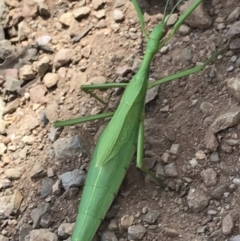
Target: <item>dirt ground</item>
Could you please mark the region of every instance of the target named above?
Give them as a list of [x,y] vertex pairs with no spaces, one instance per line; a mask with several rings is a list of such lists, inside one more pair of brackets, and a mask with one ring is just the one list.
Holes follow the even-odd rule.
[[[58,240],[67,240],[72,231],[72,225],[75,221],[83,187],[72,187],[70,191],[60,186],[60,192],[49,191],[44,197],[41,193],[47,177],[51,179],[50,190],[61,174],[78,169],[86,171],[99,131],[108,122],[100,120],[58,130],[53,140],[49,138],[53,121],[104,112],[115,109],[123,92],[118,89],[102,90],[97,92],[104,100],[111,99],[106,107],[79,89],[82,84],[109,82],[128,82],[136,70],[145,50],[145,44],[135,11],[129,1],[65,1],[45,1],[49,16],[45,16],[38,5],[38,12],[33,16],[16,16],[24,4],[31,10],[36,8],[28,1],[5,1],[8,10],[5,16],[10,16],[10,21],[2,21],[7,40],[10,40],[13,46],[26,46],[36,40],[38,36],[50,36],[51,40],[48,45],[54,52],[49,52],[39,48],[34,60],[30,59],[27,65],[32,67],[35,77],[29,79],[23,67],[10,67],[18,71],[18,78],[24,81],[15,91],[6,91],[6,76],[0,82],[2,99],[8,108],[10,103],[15,103],[10,111],[4,112],[1,124],[6,127],[0,136],[1,145],[0,175],[0,201],[7,196],[12,196],[18,189],[22,197],[17,211],[3,217],[4,203],[0,204],[0,240],[56,240],[39,236],[34,239],[31,229],[48,230],[56,235]],[[148,98],[152,99],[146,104],[144,158],[145,164],[159,175],[163,174],[167,187],[164,191],[152,180],[136,168],[133,160],[109,214],[100,227],[96,240],[134,240],[129,227],[139,225],[145,230],[140,240],[147,241],[167,240],[178,241],[240,240],[240,168],[239,159],[240,131],[240,122],[238,86],[234,85],[234,91],[230,89],[229,79],[233,78],[239,81],[240,59],[239,49],[228,48],[202,71],[160,86],[157,90],[148,94]],[[155,80],[202,63],[218,49],[226,45],[229,29],[240,20],[240,4],[238,0],[213,0],[204,2],[203,11],[208,16],[210,23],[202,16],[198,14],[175,35],[165,48],[161,49],[154,59],[150,71],[150,78]],[[70,138],[78,135],[86,148],[67,158],[57,158],[55,142],[60,138]],[[153,1],[141,0],[140,4],[145,12],[146,26],[147,31],[151,30],[162,17],[165,1]],[[47,72],[57,74],[57,83],[51,84],[53,77],[44,80],[46,73],[41,76],[39,65],[44,55],[50,59]],[[18,39],[13,33],[13,25],[18,32],[20,21],[26,22],[31,30],[27,38]],[[61,19],[62,14],[69,13],[82,6],[89,7],[89,11],[72,23],[71,15]],[[75,33],[92,25],[94,26],[77,42],[70,41]],[[47,211],[42,214],[32,214],[43,203],[49,204]],[[213,125],[222,114],[228,115],[227,125],[223,119],[215,131]],[[10,169],[19,170],[21,174],[15,178],[6,172]],[[69,50],[64,57],[55,57],[63,49]],[[40,115],[44,112],[49,121],[46,125]],[[60,224],[65,224],[64,235],[59,230]],[[229,20],[229,17],[234,10],[238,16]],[[37,216],[40,224],[36,225],[33,216]],[[61,58],[70,60],[61,65]],[[229,120],[233,114],[237,116],[234,121]],[[27,231],[22,231],[24,225],[28,225]],[[180,15],[179,7],[174,12]],[[113,13],[117,8],[121,13]],[[200,196],[191,196],[191,192]],[[35,89],[39,84],[42,89]]]

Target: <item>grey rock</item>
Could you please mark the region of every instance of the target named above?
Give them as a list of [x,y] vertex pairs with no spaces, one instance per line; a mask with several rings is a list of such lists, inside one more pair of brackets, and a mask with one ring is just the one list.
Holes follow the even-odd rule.
[[58,74],[54,73],[48,73],[44,76],[43,81],[43,82],[47,88],[51,88],[55,86],[58,82],[59,78]]
[[2,19],[5,8],[5,1],[4,0],[0,0],[0,19]]
[[56,141],[60,133],[60,129],[58,128],[56,128],[52,126],[50,129],[50,131],[48,135],[49,140],[52,142]]
[[5,178],[6,179],[2,179],[0,182],[0,189],[5,189],[9,188],[13,186],[11,181],[10,180]]
[[94,10],[96,10],[100,8],[105,2],[106,4],[106,0],[93,0],[92,3]]
[[7,148],[5,144],[4,143],[0,143],[0,155],[2,155],[6,152]]
[[171,228],[166,228],[165,227],[164,232],[167,237],[173,237],[171,238],[178,237],[179,236],[179,232],[175,229]]
[[53,233],[47,229],[36,229],[38,230],[34,230],[30,231],[30,234],[29,241],[58,241],[58,238],[56,234],[54,233]]
[[47,172],[47,176],[50,177],[54,177],[55,173],[54,175],[54,171],[52,167],[48,167]]
[[136,73],[138,70],[141,64],[142,60],[139,58],[135,57],[133,63],[132,68],[131,68],[133,73]]
[[164,170],[165,176],[170,177],[177,177],[178,175],[177,168],[176,170],[176,165],[173,163],[169,163],[171,164],[168,164],[164,166]]
[[49,228],[51,226],[53,219],[52,221],[52,217],[49,213],[45,213],[41,218],[40,222],[40,226],[44,228]]
[[198,234],[202,234],[206,232],[206,226],[200,226],[198,227],[197,228],[197,232]]
[[146,230],[143,225],[137,224],[139,225],[134,225],[129,227],[128,230],[128,240],[142,240],[142,239],[146,232]]
[[62,182],[62,184],[65,190],[67,190],[72,187],[78,187],[83,186],[85,181],[86,175],[86,174],[83,170],[75,169],[75,170],[67,172],[64,173],[59,176],[59,178]]
[[160,178],[164,176],[165,176],[164,171],[164,169],[161,163],[157,163],[157,166],[156,164],[155,169],[156,177]]
[[74,198],[76,198],[77,195],[79,191],[79,188],[77,187],[72,187],[67,190],[66,191],[62,196],[62,197],[66,199],[71,200]]
[[233,149],[232,146],[231,146],[226,143],[222,143],[220,146],[220,148],[223,152],[228,153],[232,153]]
[[206,148],[212,151],[216,151],[219,145],[218,141],[215,135],[211,129],[211,126],[206,133],[204,139],[204,141]]
[[240,235],[237,235],[232,237],[228,240],[231,241],[240,241]]
[[5,90],[6,89],[8,91],[13,92],[19,89],[23,83],[23,81],[18,79],[16,79],[10,76],[6,76]]
[[4,112],[4,114],[10,114],[16,111],[16,110],[19,106],[20,104],[20,100],[18,99],[16,99],[6,105]]
[[118,241],[118,240],[114,232],[109,230],[106,230],[102,232],[101,237],[101,241]]
[[187,198],[188,205],[191,210],[196,213],[201,211],[206,208],[209,202],[209,198],[202,190],[194,188],[190,188]]
[[22,173],[19,169],[13,168],[8,168],[10,169],[6,169],[5,173],[6,177],[10,180],[13,180],[20,179],[22,175]]
[[[145,100],[145,104],[146,104],[153,100],[157,97],[159,89],[159,85],[156,86],[150,89],[148,89]],[[155,81],[155,80],[150,78],[149,81],[150,83]]]
[[44,179],[42,185],[40,196],[43,198],[47,197],[51,192],[52,191],[52,187],[54,183],[54,180],[51,178],[48,177]]
[[131,74],[132,70],[130,66],[128,65],[124,65],[122,66],[118,66],[116,72],[119,76],[124,77],[126,77],[130,72]]
[[225,143],[229,145],[230,146],[236,146],[240,145],[240,139],[235,140],[237,139],[228,139],[224,141],[226,142]]
[[57,113],[58,107],[58,103],[55,101],[51,101],[51,102],[49,101],[45,109],[45,113],[47,118],[50,122],[53,122],[57,120],[58,118],[58,111]]
[[151,224],[155,223],[157,219],[160,215],[160,211],[156,210],[151,210],[144,216],[143,221],[144,221],[150,224]]
[[69,237],[72,233],[75,223],[62,223],[58,228],[58,236],[62,239],[64,238],[65,239]]
[[154,168],[153,167],[157,161],[157,157],[145,157],[144,160],[144,167],[148,169]]
[[203,113],[204,114],[207,116],[210,116],[213,112],[214,105],[208,102],[202,102],[200,106],[200,109]]
[[[47,119],[45,111],[42,109],[39,113],[41,124],[42,127],[46,126],[48,124],[49,120]],[[50,132],[51,134],[51,130],[52,128],[55,129],[57,128],[52,127],[50,128]],[[52,140],[54,141],[57,139]],[[51,140],[50,137],[49,139]]]
[[4,219],[9,217],[11,214],[15,214],[18,213],[19,210],[22,202],[23,201],[23,197],[19,190],[16,189],[13,195],[9,195],[2,197],[0,197],[0,219]]
[[12,213],[16,214],[17,213],[18,213],[19,210],[22,202],[23,200],[23,196],[19,190],[17,188],[14,192],[14,193],[11,198],[11,203],[12,209],[11,207]]
[[189,48],[185,48],[187,49],[182,50],[181,55],[181,59],[183,59],[185,61],[189,61],[189,63],[192,59],[192,50]]
[[45,95],[47,91],[47,89],[44,84],[41,84],[34,86],[31,88],[30,89],[30,98],[33,103],[45,103],[46,101]]
[[5,219],[9,217],[11,213],[9,209],[10,199],[11,201],[11,195],[5,195],[7,196],[0,197],[0,220],[3,219]]
[[[208,28],[210,27],[212,22],[211,18],[208,14],[203,4],[200,4],[193,12],[185,21],[185,23],[189,24],[191,27],[202,28]],[[194,2],[194,0],[189,0],[182,4],[180,8],[180,13],[183,14]]]
[[110,231],[114,231],[118,230],[118,226],[119,228],[117,220],[113,219],[111,219],[109,223],[108,228]]
[[165,151],[167,152],[164,152],[161,158],[161,159],[165,164],[169,162],[170,155],[169,152]]
[[52,187],[52,191],[54,195],[56,195],[60,194],[62,186],[62,184],[60,180],[57,180],[53,186]]
[[170,153],[175,154],[173,155],[177,155],[179,151],[179,146],[181,145],[177,144],[173,144],[170,149]]
[[118,8],[124,6],[127,2],[127,0],[116,0],[114,4],[113,8]]
[[229,37],[233,37],[240,34],[240,21],[238,21],[236,22],[230,26],[229,31],[228,29],[227,36]]
[[9,135],[18,133],[17,134],[20,136],[26,135],[30,131],[34,129],[38,126],[39,126],[39,120],[35,117],[35,113],[30,111],[30,113],[28,114],[26,114],[18,121],[18,125],[17,125],[14,123],[9,126],[7,130],[7,134]]
[[240,59],[239,57],[236,61],[235,65],[238,69],[240,66]]
[[203,119],[205,120],[203,122],[204,126],[209,126],[213,123],[214,119],[213,116],[209,116]]
[[89,80],[88,82],[92,84],[103,84],[107,82],[107,78],[104,76],[96,76],[98,77],[94,77],[90,79]]
[[60,15],[59,22],[68,27],[70,27],[76,20],[75,21],[73,14],[71,12],[67,12],[65,14],[64,12],[61,16]]
[[198,162],[196,158],[191,158],[193,159],[189,160],[189,164],[190,164],[192,168],[194,168],[198,166]]
[[54,169],[52,167],[48,167],[47,172],[47,176],[50,177],[54,177],[55,175]]
[[48,4],[48,1],[46,0],[35,0],[35,2],[36,2],[38,6],[38,10],[41,16],[48,17],[51,15]]
[[228,235],[232,233],[234,226],[234,222],[233,217],[229,214],[227,214],[224,218],[222,222],[222,231],[224,235]]
[[74,157],[80,154],[80,152],[86,152],[86,149],[84,145],[83,140],[81,140],[80,136],[76,135],[75,136],[68,138],[61,138],[55,141],[53,144],[55,155],[57,160],[65,160],[65,159]]
[[32,229],[32,228],[29,224],[25,223],[21,226],[19,234],[19,241],[25,241],[25,237],[29,234]]
[[240,7],[238,7],[234,9],[229,15],[227,19],[227,22],[233,22],[239,18],[240,14]]
[[175,24],[178,19],[178,14],[176,13],[171,13],[173,14],[169,15],[169,20],[168,18],[167,26],[171,26]]
[[182,24],[179,29],[179,33],[184,36],[188,35],[191,31],[191,29],[188,25],[184,24]]
[[214,152],[212,153],[211,153],[209,158],[211,163],[214,164],[220,163],[219,162],[219,156],[218,152]]
[[9,241],[9,237],[8,239],[7,237],[0,234],[0,240],[3,241]]
[[48,167],[47,170],[47,176],[50,177],[54,177],[55,173],[53,168],[52,167]]
[[114,18],[115,22],[118,22],[124,20],[124,16],[125,17],[123,12],[119,9],[114,9],[113,14],[113,20]]
[[18,25],[18,39],[21,41],[27,39],[29,35],[30,35],[32,31],[29,26],[27,22],[23,21],[21,21]]
[[31,168],[30,177],[33,178],[37,178],[42,177],[46,175],[46,171],[42,166],[40,163],[35,163],[32,169]]
[[133,215],[124,215],[121,219],[120,224],[121,228],[126,229],[133,224],[134,219]]
[[213,133],[216,133],[229,127],[231,127],[239,123],[240,117],[240,111],[236,111],[234,112],[230,112],[223,114],[216,118],[214,122],[213,122],[211,126],[211,131],[212,129]]
[[81,49],[81,53],[84,58],[88,59],[90,57],[91,53],[92,50],[91,45],[87,45],[87,46]]
[[239,177],[236,177],[233,179],[233,183],[238,186],[240,186],[240,178]]
[[236,77],[232,77],[234,78],[230,78],[227,82],[227,85],[229,93],[233,95],[237,100],[240,100],[240,78]]
[[24,144],[31,145],[35,142],[35,137],[33,135],[29,136],[25,135],[27,136],[24,136],[21,140]]
[[36,76],[36,74],[33,69],[31,65],[24,65],[23,67],[19,69],[19,75],[20,79],[25,81],[29,81],[35,78]]
[[204,170],[201,172],[201,176],[203,179],[205,185],[209,187],[212,186],[216,185],[217,181],[217,173],[211,168],[207,168],[209,169]]
[[0,97],[0,119],[2,119],[5,108],[5,103]]
[[90,14],[91,10],[89,7],[85,6],[83,7],[82,7],[74,9],[72,13],[73,13],[73,15],[76,19],[81,18],[89,14]]
[[[234,70],[234,66],[233,65],[229,66],[226,70],[228,72],[232,72]],[[240,47],[240,45],[239,43],[237,49]],[[235,49],[233,48],[229,47],[232,49]]]
[[20,61],[24,61],[22,62],[27,63],[29,61],[34,61],[38,60],[37,56],[38,52],[37,48],[29,48],[27,51],[26,57],[25,57]]
[[43,46],[48,45],[51,40],[52,39],[50,35],[46,34],[44,34],[38,37],[36,37],[36,41],[38,45]]
[[39,228],[40,226],[40,221],[42,216],[49,211],[50,207],[50,204],[44,202],[40,202],[42,203],[39,203],[38,207],[32,210],[30,214],[31,218],[33,221],[33,228],[36,229],[34,228]]
[[49,57],[45,55],[46,56],[44,56],[38,61],[37,65],[37,69],[38,73],[40,76],[40,77],[44,77],[44,76],[49,68],[50,66],[50,61]]
[[72,49],[61,49],[55,56],[53,62],[53,66],[56,68],[58,68],[69,63],[71,60],[72,56],[76,55],[75,54],[75,51]]
[[[234,39],[230,42],[229,49],[230,47],[230,49],[235,51],[239,51],[240,47],[240,38],[236,38]],[[230,72],[227,67],[227,69],[230,73],[234,68],[234,66],[230,66],[230,68],[229,66],[230,70]]]

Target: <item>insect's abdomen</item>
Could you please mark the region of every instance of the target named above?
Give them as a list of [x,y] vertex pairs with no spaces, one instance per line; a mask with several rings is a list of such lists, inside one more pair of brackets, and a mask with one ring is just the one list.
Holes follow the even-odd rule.
[[72,237],[72,241],[92,241],[93,238],[101,222],[104,218],[114,199],[117,193],[126,173],[127,168],[128,168],[135,151],[134,137],[130,140],[118,154],[111,160],[107,163],[101,167],[96,167],[96,155],[98,146],[96,146],[90,166],[84,188],[79,209],[79,213],[76,222],[73,235]]

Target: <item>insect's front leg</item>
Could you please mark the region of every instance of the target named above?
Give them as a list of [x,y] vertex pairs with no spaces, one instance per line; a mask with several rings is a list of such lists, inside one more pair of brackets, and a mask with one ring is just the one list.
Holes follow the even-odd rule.
[[118,88],[126,88],[128,84],[126,83],[106,83],[104,84],[98,84],[86,85],[82,85],[81,87],[81,91],[82,89],[85,93],[90,94],[91,97],[93,97],[101,103],[104,104],[108,104],[104,101],[93,92],[94,90],[99,89],[99,90],[101,89]]

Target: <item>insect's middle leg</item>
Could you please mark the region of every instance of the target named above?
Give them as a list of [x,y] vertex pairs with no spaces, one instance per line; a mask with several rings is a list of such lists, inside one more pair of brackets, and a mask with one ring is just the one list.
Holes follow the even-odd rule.
[[100,89],[118,88],[125,88],[127,87],[127,83],[106,83],[104,84],[98,84],[86,85],[82,85],[81,87],[81,91],[82,89],[85,93],[90,94],[91,97],[93,97],[103,104],[108,104],[105,102],[93,92],[93,90]]
[[165,186],[164,182],[160,178],[156,177],[156,175],[151,171],[143,166],[143,155],[144,137],[144,126],[143,121],[141,121],[139,127],[138,139],[137,148],[137,159],[136,164],[139,169],[144,172],[148,175],[152,177],[163,189]]

